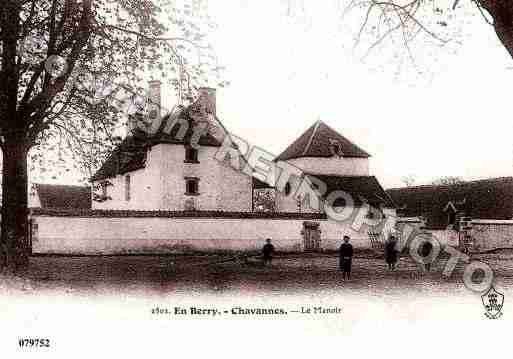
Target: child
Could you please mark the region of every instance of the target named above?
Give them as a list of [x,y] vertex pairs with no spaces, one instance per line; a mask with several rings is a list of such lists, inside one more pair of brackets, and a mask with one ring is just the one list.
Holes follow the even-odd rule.
[[274,247],[271,243],[271,239],[269,237],[267,240],[266,238],[266,243],[263,247],[262,251],[263,255],[263,260],[264,266],[268,264],[270,265],[272,261],[272,256],[274,252]]

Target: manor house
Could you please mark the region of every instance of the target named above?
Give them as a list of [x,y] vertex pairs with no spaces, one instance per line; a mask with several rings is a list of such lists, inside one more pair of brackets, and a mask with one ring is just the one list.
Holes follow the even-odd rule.
[[[355,246],[367,246],[369,230],[389,233],[394,225],[395,212],[394,203],[375,177],[369,172],[369,154],[324,122],[317,121],[279,155],[267,161],[271,175],[266,180],[260,176],[250,154],[243,151],[216,115],[216,90],[202,87],[196,101],[171,113],[160,114],[160,82],[154,81],[150,83],[152,103],[158,103],[157,109],[144,119],[132,118],[132,123],[142,120],[152,131],[141,131],[141,127],[134,126],[122,142],[110,155],[92,178],[91,210],[65,210],[40,209],[39,225],[34,248],[42,252],[113,253],[164,252],[188,249],[199,250],[252,250],[260,248],[265,238],[272,238],[280,250],[318,250],[338,248],[343,235],[348,234],[353,237]],[[345,196],[332,203],[333,207],[345,209],[348,218],[345,222],[329,220],[324,205],[333,192],[343,192]],[[273,193],[273,210],[265,211],[254,204],[256,191],[269,191]],[[280,165],[285,163],[297,171],[281,186]],[[312,193],[316,197],[318,205],[312,206]],[[55,229],[42,234],[42,227]],[[196,128],[206,129],[198,137]],[[225,157],[227,143],[231,150]],[[367,223],[372,223],[375,228],[368,228]],[[298,192],[311,194],[301,197]]]

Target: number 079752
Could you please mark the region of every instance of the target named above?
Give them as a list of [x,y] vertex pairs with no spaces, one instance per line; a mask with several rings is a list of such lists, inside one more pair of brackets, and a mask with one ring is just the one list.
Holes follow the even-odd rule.
[[20,348],[37,348],[50,347],[50,340],[45,338],[19,338],[18,343]]

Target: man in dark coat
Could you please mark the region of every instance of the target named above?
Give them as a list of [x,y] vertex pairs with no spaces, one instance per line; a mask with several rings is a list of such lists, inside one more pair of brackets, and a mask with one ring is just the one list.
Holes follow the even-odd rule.
[[266,238],[266,243],[263,247],[262,251],[263,257],[263,261],[264,265],[271,264],[272,260],[272,256],[275,250],[274,246],[271,244],[271,240],[269,237],[267,240]]
[[350,279],[351,268],[353,253],[353,246],[349,243],[350,237],[346,235],[343,240],[344,240],[339,249],[340,261],[340,269],[343,273],[343,279]]
[[397,242],[395,237],[391,235],[388,241],[385,245],[385,259],[389,270],[394,270],[398,259],[398,252],[396,248],[396,246]]
[[430,271],[432,258],[430,258],[431,254],[433,250],[433,245],[430,240],[427,240],[422,243],[422,245],[420,249],[420,255],[423,257],[424,265],[425,270],[429,272]]

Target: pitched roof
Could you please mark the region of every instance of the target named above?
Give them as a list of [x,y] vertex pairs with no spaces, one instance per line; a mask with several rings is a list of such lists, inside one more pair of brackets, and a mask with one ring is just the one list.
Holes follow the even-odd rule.
[[333,153],[331,147],[332,140],[338,142],[342,153],[344,157],[356,157],[367,158],[371,156],[349,140],[321,121],[318,121],[308,129],[274,160],[280,160],[284,161],[295,158],[306,157],[332,157]]
[[429,185],[390,189],[386,191],[392,198],[397,205],[398,215],[406,217],[415,217],[424,216],[426,220],[426,226],[433,229],[446,228],[448,223],[448,214],[445,210],[449,202],[465,216],[469,216],[475,219],[513,219],[513,177],[504,177],[465,182],[459,184],[443,185]]
[[[170,120],[171,115],[169,114],[164,117],[162,121],[162,126],[153,137],[149,139],[152,145],[163,143],[180,144],[186,144],[190,140],[194,133],[194,124],[188,112],[194,108],[189,107],[184,109],[178,114],[178,118],[186,120],[189,124],[184,134],[180,133],[181,129],[181,122],[177,121],[169,131],[165,133],[165,126]],[[210,133],[208,132],[201,135],[198,141],[199,145],[203,146],[220,147],[221,143]]]
[[97,172],[93,176],[90,180],[94,181],[114,177],[119,174],[121,174],[139,169],[144,168],[146,159],[146,151],[149,143],[143,139],[132,136],[127,136],[113,151]]
[[[194,131],[194,125],[189,125],[184,134],[180,133],[181,129],[181,123],[177,121],[168,133],[163,129],[170,119],[170,115],[166,115],[163,119],[161,128],[152,136],[148,138],[142,131],[136,135],[128,135],[113,151],[97,172],[93,176],[91,180],[95,181],[114,177],[117,175],[144,168],[146,160],[147,149],[155,145],[164,143],[169,144],[186,144],[193,135]],[[221,143],[213,137],[209,132],[200,136],[198,142],[200,146],[207,146],[220,147]],[[178,118],[182,118],[191,123],[188,113],[188,109],[184,109],[178,114]]]
[[393,201],[390,197],[384,190],[375,176],[337,176],[327,175],[307,174],[308,177],[314,177],[326,184],[327,188],[327,195],[334,191],[343,191],[351,195],[356,205],[361,205],[364,200],[371,205],[381,205],[388,208],[394,208],[395,206]]
[[49,208],[62,209],[91,209],[91,188],[83,186],[55,185],[45,184],[34,184],[40,201],[41,208],[51,209]]

